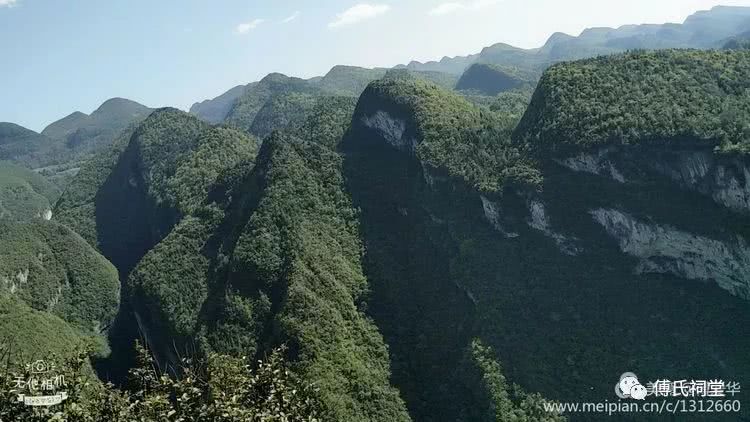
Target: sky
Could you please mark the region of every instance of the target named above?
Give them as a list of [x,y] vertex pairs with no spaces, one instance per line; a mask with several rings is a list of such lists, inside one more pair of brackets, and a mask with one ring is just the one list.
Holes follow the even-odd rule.
[[577,35],[586,27],[619,26],[623,24],[681,22],[691,13],[721,4],[750,6],[750,0],[339,0],[297,1],[292,0],[0,0],[0,121],[10,121],[37,131],[74,111],[91,112],[109,97],[125,97],[152,107],[171,106],[187,110],[192,103],[219,95],[233,86],[258,80],[272,71],[305,78],[322,75],[336,64],[389,67],[414,60],[424,61],[479,52],[484,47],[500,42],[526,48],[540,47],[554,31]]

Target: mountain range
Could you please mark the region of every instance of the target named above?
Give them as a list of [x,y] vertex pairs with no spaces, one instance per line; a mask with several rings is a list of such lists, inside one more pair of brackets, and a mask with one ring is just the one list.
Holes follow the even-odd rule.
[[[750,52],[743,40],[750,27],[750,8],[719,7],[692,15],[685,23],[588,29],[577,37],[555,34],[539,49],[523,50],[498,43],[473,56],[388,70],[337,66],[320,78],[302,79],[275,73],[195,105],[187,112],[171,108],[152,109],[124,99],[110,99],[90,115],[76,112],[36,133],[12,124],[0,124],[0,155],[13,163],[0,163],[0,296],[0,337],[25,353],[55,354],[79,383],[57,416],[85,420],[308,421],[492,421],[547,422],[600,420],[602,414],[549,411],[554,403],[617,401],[613,388],[622,372],[636,372],[643,380],[717,379],[742,382],[750,376],[750,247]],[[0,401],[0,419],[38,421],[43,417],[13,400]],[[717,421],[748,419],[748,408],[711,415]],[[8,352],[6,372],[20,365],[20,358]],[[679,420],[704,420],[704,414],[687,412]],[[636,414],[637,420],[663,420],[660,414]],[[613,415],[614,420],[633,420],[630,415]]]

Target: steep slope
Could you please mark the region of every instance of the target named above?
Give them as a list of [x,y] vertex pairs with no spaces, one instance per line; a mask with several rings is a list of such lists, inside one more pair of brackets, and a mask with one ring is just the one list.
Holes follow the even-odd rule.
[[[2,337],[25,353],[32,353],[34,359],[46,358],[49,352],[60,352],[67,356],[75,351],[75,344],[81,345],[95,339],[103,352],[103,336],[113,321],[119,305],[119,283],[116,270],[109,262],[96,252],[80,237],[64,226],[51,222],[38,221],[24,224],[0,222],[0,240],[6,246],[0,252],[0,295],[4,317],[2,321]],[[40,325],[35,333],[34,320]],[[31,318],[23,322],[25,313]]]
[[[699,162],[678,146],[695,144],[655,142],[652,149],[639,150],[650,133],[665,133],[652,126],[632,138],[618,128],[620,120],[604,125],[614,133],[624,133],[623,139],[597,138],[590,147],[577,141],[594,126],[579,125],[558,142],[559,126],[580,119],[584,109],[595,115],[601,107],[640,122],[651,119],[650,108],[629,99],[643,95],[644,103],[682,104],[679,95],[689,95],[700,104],[713,104],[711,95],[684,89],[707,73],[720,80],[730,104],[742,96],[747,56],[708,52],[671,52],[633,55],[555,66],[545,75],[514,141],[510,138],[517,118],[501,110],[490,116],[448,92],[406,80],[374,82],[360,98],[345,145],[345,175],[356,207],[360,208],[365,251],[365,269],[373,294],[367,305],[390,348],[394,380],[416,420],[493,420],[476,413],[484,399],[474,388],[476,373],[465,369],[462,363],[475,338],[493,349],[510,380],[554,400],[611,400],[613,376],[629,369],[648,379],[707,377],[741,378],[750,372],[744,353],[750,316],[747,306],[748,218],[745,211],[716,200],[722,189],[711,183],[690,184],[691,177],[707,183],[724,174],[724,185],[745,189],[747,176],[741,176],[747,157],[737,152],[744,141],[728,138],[725,154],[711,152],[722,139],[707,139]],[[685,118],[678,133],[704,133],[702,119]],[[630,83],[614,85],[604,76],[620,74],[619,62],[628,63]],[[720,58],[724,72],[705,72],[704,65]],[[605,140],[617,145],[621,155],[603,155]],[[642,88],[658,81],[669,86],[655,91]],[[578,95],[589,95],[588,100],[602,99],[590,108]],[[566,143],[571,149],[546,147]],[[672,80],[669,69],[683,76]]]
[[52,206],[60,194],[59,190],[42,176],[28,169],[6,162],[0,161],[0,219],[21,220],[28,220],[34,218],[50,219]]
[[[57,211],[62,219],[92,231],[101,250],[119,267],[138,326],[161,361],[175,362],[175,351],[187,346],[203,352],[214,351],[261,356],[272,346],[287,343],[297,372],[315,383],[326,409],[327,420],[409,420],[397,391],[390,386],[387,351],[377,329],[360,309],[368,286],[361,270],[355,211],[343,189],[340,157],[333,149],[347,127],[354,105],[349,98],[335,97],[318,99],[306,119],[283,134],[277,132],[265,141],[255,165],[255,141],[233,129],[212,128],[185,114],[172,110],[155,111],[134,133],[116,160],[102,156],[96,170],[83,169],[81,185],[89,186],[87,198],[60,199]],[[81,206],[93,201],[95,222],[89,207]],[[93,177],[109,167],[110,175]],[[115,194],[128,204],[113,203]],[[123,227],[115,235],[112,227]]]

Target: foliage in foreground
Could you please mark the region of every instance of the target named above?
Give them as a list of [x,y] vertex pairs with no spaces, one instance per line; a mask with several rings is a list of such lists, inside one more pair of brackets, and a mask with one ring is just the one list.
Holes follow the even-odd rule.
[[314,385],[303,383],[289,368],[284,360],[285,348],[277,348],[264,360],[253,367],[244,359],[214,354],[202,361],[183,359],[179,377],[170,377],[157,368],[151,355],[142,347],[138,347],[139,365],[130,371],[128,389],[117,390],[110,384],[103,385],[86,369],[88,361],[87,353],[82,352],[65,362],[57,375],[64,375],[65,385],[60,385],[58,390],[44,393],[49,396],[63,390],[70,397],[57,406],[33,408],[17,401],[17,395],[22,392],[14,389],[17,376],[27,380],[30,373],[6,371],[0,373],[0,384],[12,387],[0,389],[0,419],[8,421],[55,422],[135,422],[188,422],[195,421],[232,422],[320,422],[321,405],[315,398]]

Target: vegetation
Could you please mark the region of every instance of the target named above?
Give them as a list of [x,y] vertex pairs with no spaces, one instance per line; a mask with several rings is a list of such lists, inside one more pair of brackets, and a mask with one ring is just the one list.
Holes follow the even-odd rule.
[[513,116],[494,113],[471,104],[459,96],[441,89],[433,84],[413,78],[399,77],[380,80],[371,84],[360,99],[358,116],[384,104],[404,115],[414,124],[414,136],[421,141],[416,150],[418,157],[429,166],[446,172],[452,176],[462,178],[481,192],[499,192],[508,183],[534,186],[540,184],[540,175],[524,158],[521,152],[511,144],[510,136],[517,120]]
[[475,372],[480,382],[481,393],[486,394],[490,405],[486,410],[487,414],[483,415],[475,415],[476,420],[493,420],[497,422],[561,422],[567,420],[561,416],[546,410],[544,406],[547,402],[540,394],[529,394],[525,392],[517,385],[510,385],[503,374],[501,364],[496,360],[494,350],[484,345],[479,339],[474,339],[468,348],[464,364],[468,366],[470,371]]
[[638,52],[586,60],[553,66],[544,75],[533,97],[531,106],[519,125],[515,136],[522,144],[538,151],[565,151],[611,144],[629,145],[638,143],[694,140],[717,146],[720,151],[750,153],[749,99],[750,91],[750,53],[746,51],[712,51],[672,50],[672,51]]
[[[303,375],[316,383],[321,399],[327,406],[327,420],[385,420],[396,421],[409,419],[397,391],[390,386],[387,350],[376,328],[359,308],[368,286],[360,265],[361,248],[357,230],[357,215],[344,191],[340,156],[324,145],[276,135],[265,142],[256,170],[264,187],[259,202],[234,250],[229,281],[234,288],[246,293],[255,304],[269,299],[271,313],[254,313],[253,318],[267,321],[268,332],[260,332],[266,342],[288,342],[295,351]],[[257,325],[249,320],[248,326]]]
[[0,250],[0,279],[2,283],[2,290],[19,298],[36,310],[52,313],[83,331],[98,334],[113,321],[119,302],[119,282],[116,270],[109,262],[96,252],[81,238],[67,228],[56,223],[41,221],[22,224],[0,223],[0,240],[7,247]]
[[261,110],[268,100],[278,95],[291,93],[306,94],[313,94],[319,91],[318,89],[310,85],[308,81],[302,79],[291,77],[276,73],[268,75],[256,84],[249,85],[244,91],[241,96],[236,99],[231,110],[226,117],[224,122],[230,125],[244,130],[249,131],[257,114]]
[[32,168],[40,166],[47,158],[44,152],[55,144],[52,140],[40,134],[12,123],[0,123],[0,160],[10,161],[23,166]]
[[139,365],[131,370],[129,387],[123,391],[116,389],[110,384],[100,384],[87,369],[87,354],[84,347],[74,347],[79,353],[65,358],[55,375],[62,375],[66,384],[49,393],[65,392],[68,398],[58,405],[39,408],[27,406],[17,400],[18,390],[13,387],[15,378],[28,379],[29,373],[22,370],[9,370],[6,366],[0,375],[0,383],[6,386],[0,395],[0,418],[6,420],[36,422],[63,421],[73,422],[188,421],[244,422],[322,422],[320,403],[314,398],[315,386],[299,379],[284,360],[285,348],[277,348],[264,359],[251,366],[245,359],[213,354],[204,359],[185,359],[181,361],[180,376],[176,379],[157,369],[156,362],[143,348],[138,347]]
[[28,220],[34,218],[42,218],[52,208],[51,204],[55,202],[60,194],[57,188],[40,175],[28,169],[6,162],[0,162],[0,220],[6,219],[13,220]]
[[[2,291],[0,295],[0,334],[3,340],[3,344],[0,348],[0,353],[3,357],[4,368],[17,368],[41,358],[55,355],[64,358],[75,356],[76,350],[85,347],[91,348],[93,353],[100,355],[106,352],[107,348],[103,340],[76,328],[59,317],[48,312],[34,309],[22,300],[6,291]],[[0,380],[3,384],[2,392],[7,391],[7,379]],[[11,402],[0,404],[0,406],[6,405]]]
[[330,95],[358,97],[370,82],[382,78],[386,73],[386,69],[379,68],[369,69],[351,66],[340,66],[335,66],[323,77],[317,82],[317,86]]
[[268,100],[257,113],[249,130],[254,135],[262,139],[269,135],[274,130],[281,130],[302,121],[312,109],[315,103],[315,96],[308,94],[291,93],[275,96]]
[[466,70],[456,84],[456,90],[472,91],[476,91],[482,94],[492,96],[496,95],[500,93],[518,88],[525,84],[529,84],[533,80],[533,76],[524,73],[517,69],[489,64],[474,64]]

